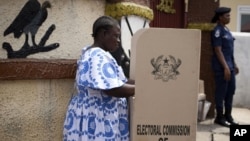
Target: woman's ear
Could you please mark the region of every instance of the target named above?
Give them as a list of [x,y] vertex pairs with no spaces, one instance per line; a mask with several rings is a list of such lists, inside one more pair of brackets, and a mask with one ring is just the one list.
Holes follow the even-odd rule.
[[103,30],[99,30],[96,34],[96,37],[98,40],[102,40],[100,39],[104,38],[104,34]]
[[223,15],[219,15],[218,18],[219,21],[221,21],[223,17]]
[[102,39],[103,38],[106,36],[107,32],[108,31],[104,29],[100,31],[100,35]]
[[103,30],[104,37],[105,36],[107,35],[109,31],[107,30]]

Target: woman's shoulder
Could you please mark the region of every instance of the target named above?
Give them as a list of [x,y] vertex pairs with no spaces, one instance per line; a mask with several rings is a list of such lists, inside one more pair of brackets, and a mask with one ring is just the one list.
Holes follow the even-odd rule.
[[97,60],[99,59],[104,60],[102,59],[106,60],[110,60],[108,61],[114,60],[113,56],[108,52],[98,47],[92,47],[90,48],[84,48],[82,49],[82,53],[79,59],[79,60],[83,61],[81,60],[90,60],[88,59],[94,60],[92,59]]
[[215,35],[216,37],[219,36],[224,35],[226,31],[224,26],[222,26],[218,24],[219,25],[216,25],[212,31],[212,35]]
[[81,57],[79,58],[90,56],[88,57],[92,57],[98,54],[103,54],[104,52],[105,51],[98,47],[94,47],[88,46],[83,48],[82,47],[81,53]]
[[213,29],[213,31],[222,30],[223,29],[221,25],[217,24]]

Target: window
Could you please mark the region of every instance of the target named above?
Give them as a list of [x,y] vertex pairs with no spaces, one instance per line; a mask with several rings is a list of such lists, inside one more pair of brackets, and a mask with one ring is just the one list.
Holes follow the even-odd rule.
[[250,5],[246,6],[241,6],[243,5],[239,6],[238,7],[238,15],[237,30],[239,32],[250,32]]

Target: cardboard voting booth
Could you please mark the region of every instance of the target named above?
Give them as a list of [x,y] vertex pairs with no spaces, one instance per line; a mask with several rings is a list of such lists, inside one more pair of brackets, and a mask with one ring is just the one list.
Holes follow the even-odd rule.
[[130,99],[130,110],[131,118],[130,127],[131,141],[196,141],[197,107],[199,75],[200,54],[201,38],[201,33],[199,30],[189,29],[179,29],[157,28],[150,28],[148,29],[142,29],[137,32],[132,39],[131,56],[130,77],[135,80],[135,97]]

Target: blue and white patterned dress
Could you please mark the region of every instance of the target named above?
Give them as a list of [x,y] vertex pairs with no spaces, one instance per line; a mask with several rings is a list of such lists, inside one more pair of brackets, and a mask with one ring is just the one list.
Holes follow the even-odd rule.
[[122,86],[127,80],[120,66],[119,67],[115,60],[111,55],[111,54],[105,51],[100,48],[93,48],[86,50],[86,47],[82,51],[82,55],[78,61],[78,65],[76,77],[76,85],[78,94],[72,98],[69,104],[64,124],[64,132],[63,130],[64,137],[64,141],[129,141],[129,133],[128,110],[126,98],[120,98],[109,96],[104,94],[102,90],[106,90]]

